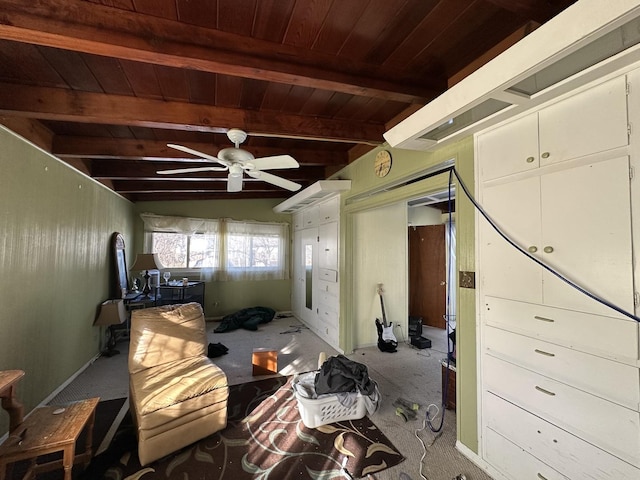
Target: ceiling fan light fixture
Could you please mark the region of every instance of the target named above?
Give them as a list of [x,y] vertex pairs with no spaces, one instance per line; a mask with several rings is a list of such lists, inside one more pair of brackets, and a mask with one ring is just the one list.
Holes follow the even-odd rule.
[[229,177],[242,177],[243,171],[243,167],[237,164],[233,164],[229,166]]

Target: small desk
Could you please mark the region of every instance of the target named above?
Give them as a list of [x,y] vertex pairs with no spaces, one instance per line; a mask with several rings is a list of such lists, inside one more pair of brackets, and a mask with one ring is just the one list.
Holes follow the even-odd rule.
[[158,305],[179,304],[194,302],[199,303],[204,311],[204,304],[205,282],[201,281],[189,281],[187,285],[183,285],[182,283],[170,282],[167,284],[158,285],[158,297],[157,295]]
[[21,370],[7,370],[3,371],[0,371],[0,396],[2,408],[8,412],[10,421],[9,428],[10,433],[23,422],[23,406],[17,401],[15,393],[15,387],[18,381],[24,376],[25,372]]
[[[95,410],[100,398],[92,398],[67,405],[63,407],[49,406],[37,408],[19,425],[17,429],[11,431],[9,437],[0,447],[0,480],[5,480],[8,466],[17,461],[31,459],[32,462],[24,478],[32,478],[39,473],[52,470],[61,466],[64,468],[64,480],[72,480],[72,468],[74,463],[82,461],[86,468],[92,457],[92,442]],[[63,459],[41,464],[37,463],[37,457],[55,452],[62,452]],[[77,456],[75,452],[76,441],[86,426],[86,438],[85,451]],[[63,408],[62,413],[53,413]]]

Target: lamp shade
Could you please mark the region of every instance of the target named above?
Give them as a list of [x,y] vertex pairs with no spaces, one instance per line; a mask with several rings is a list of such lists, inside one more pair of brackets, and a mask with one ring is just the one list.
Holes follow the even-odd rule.
[[160,269],[160,263],[155,253],[147,253],[145,254],[137,254],[134,263],[129,270],[139,271],[146,270],[153,270]]
[[94,322],[94,326],[105,326],[121,324],[126,320],[126,312],[123,299],[115,299],[113,300],[108,300],[102,303],[101,306],[98,318]]

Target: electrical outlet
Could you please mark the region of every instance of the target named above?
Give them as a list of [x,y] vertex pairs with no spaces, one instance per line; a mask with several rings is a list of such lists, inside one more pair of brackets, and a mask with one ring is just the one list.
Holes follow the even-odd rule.
[[466,288],[475,289],[475,272],[463,271],[459,271],[459,286],[462,288]]

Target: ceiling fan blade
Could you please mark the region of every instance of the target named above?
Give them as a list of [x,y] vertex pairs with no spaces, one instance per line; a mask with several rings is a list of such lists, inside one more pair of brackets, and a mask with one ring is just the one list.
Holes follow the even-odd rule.
[[242,175],[236,176],[238,175],[229,174],[228,176],[227,189],[228,192],[239,192],[242,190],[243,180]]
[[167,174],[190,173],[194,172],[215,171],[226,171],[228,167],[216,167],[211,166],[207,167],[198,167],[178,169],[162,170],[156,171],[157,174],[163,175]]
[[300,189],[301,185],[283,178],[262,171],[252,170],[247,170],[246,173],[250,176],[257,179],[261,180],[291,191],[296,191]]
[[190,148],[182,145],[169,143],[167,146],[193,155],[199,157],[219,163],[228,167],[230,164],[230,162],[220,159],[216,157]]
[[289,155],[279,155],[275,156],[263,157],[253,159],[248,162],[253,165],[253,169],[258,170],[278,169],[297,168],[299,167],[299,163],[295,159]]

